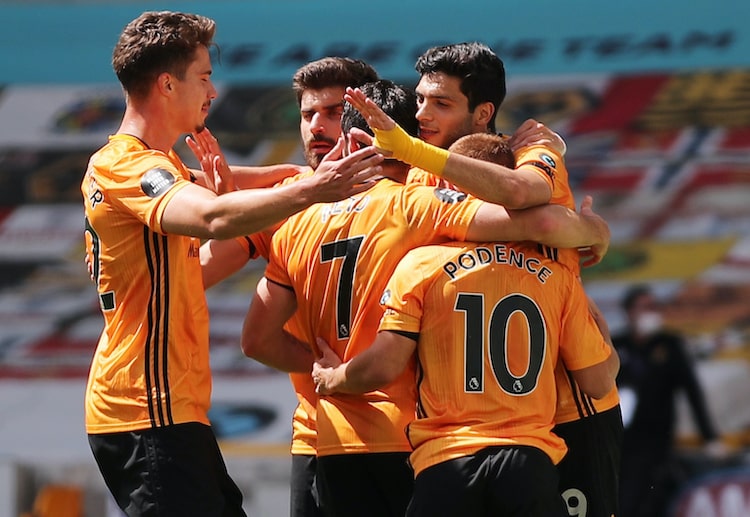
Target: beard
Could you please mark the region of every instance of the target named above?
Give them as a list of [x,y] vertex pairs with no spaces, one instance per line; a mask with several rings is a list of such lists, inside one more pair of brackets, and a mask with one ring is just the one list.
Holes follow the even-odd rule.
[[322,142],[328,144],[332,147],[336,144],[336,140],[321,136],[316,135],[306,142],[304,152],[305,161],[311,168],[316,169],[328,151],[324,153],[320,149],[313,148],[311,144]]

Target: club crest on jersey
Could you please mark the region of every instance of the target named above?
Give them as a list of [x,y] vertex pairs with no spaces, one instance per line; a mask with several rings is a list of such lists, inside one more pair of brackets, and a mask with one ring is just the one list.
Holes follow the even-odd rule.
[[146,172],[141,179],[141,187],[144,193],[150,197],[155,198],[167,192],[176,181],[175,176],[163,168],[154,168]]
[[466,199],[466,194],[447,188],[436,188],[434,191],[434,195],[442,202],[449,204],[452,204],[460,202]]
[[554,179],[555,177],[555,162],[552,158],[545,154],[543,154],[539,157],[544,161],[533,161],[529,164],[540,169],[551,178]]
[[544,153],[540,154],[540,159],[546,163],[548,165],[553,168],[556,168],[556,163],[554,159],[550,156]]
[[391,291],[387,288],[383,293],[380,299],[380,303],[381,305],[386,303],[391,297]]

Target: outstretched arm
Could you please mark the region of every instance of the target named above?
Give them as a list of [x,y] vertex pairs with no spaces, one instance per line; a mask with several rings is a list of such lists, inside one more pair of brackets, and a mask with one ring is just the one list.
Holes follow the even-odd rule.
[[373,145],[385,155],[405,162],[437,175],[478,198],[514,209],[526,208],[548,203],[552,194],[550,186],[542,176],[533,171],[521,169],[512,169],[493,163],[465,156],[442,149],[410,136],[399,126],[376,104],[358,89],[348,88],[344,98],[363,115],[376,136]]
[[501,206],[485,203],[478,209],[467,232],[466,241],[532,241],[559,248],[572,248],[589,247],[591,256],[584,265],[593,265],[602,259],[608,248],[610,236],[609,228],[606,222],[592,210],[592,198],[587,195],[582,204],[581,212],[578,213],[559,205],[545,205],[522,210],[507,210]]
[[[274,188],[249,189],[229,192],[219,196],[207,189],[191,183],[180,189],[169,201],[162,215],[162,228],[165,232],[207,238],[230,238],[251,234],[268,227],[315,203],[337,201],[368,190],[375,183],[368,181],[372,176],[382,173],[381,163],[383,156],[375,152],[375,148],[367,147],[336,161],[334,166],[289,184]],[[344,146],[341,138],[336,147]]]

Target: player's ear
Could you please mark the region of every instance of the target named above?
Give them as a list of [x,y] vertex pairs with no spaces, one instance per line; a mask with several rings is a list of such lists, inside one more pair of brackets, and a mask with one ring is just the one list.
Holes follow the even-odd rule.
[[495,111],[495,108],[492,102],[487,101],[479,104],[475,109],[473,115],[475,120],[475,124],[479,126],[487,126],[492,118]]

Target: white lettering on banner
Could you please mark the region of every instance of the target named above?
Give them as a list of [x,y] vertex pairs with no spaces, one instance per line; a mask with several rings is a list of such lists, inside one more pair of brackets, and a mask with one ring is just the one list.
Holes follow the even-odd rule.
[[[554,30],[529,23],[524,10],[509,11],[502,2],[487,2],[480,17],[467,13],[457,16],[447,0],[434,1],[431,23],[438,31],[415,30],[412,21],[422,15],[420,4],[387,0],[375,4],[337,5],[350,17],[369,20],[373,27],[387,22],[388,34],[375,30],[364,30],[356,24],[338,24],[336,32],[315,30],[330,23],[330,14],[312,2],[215,0],[196,3],[196,10],[217,21],[217,42],[221,50],[214,71],[215,82],[286,83],[301,64],[329,55],[344,55],[369,61],[382,76],[405,79],[415,77],[414,61],[425,49],[437,45],[474,40],[486,43],[502,57],[512,75],[535,74],[615,73],[716,68],[747,67],[750,47],[745,21],[750,18],[750,2],[714,2],[694,0],[687,10],[679,0],[612,2],[579,0],[574,10],[552,0],[538,0],[534,7],[554,23]],[[48,6],[41,12],[34,3],[0,3],[0,18],[11,21],[3,31],[4,44],[15,51],[0,55],[0,69],[5,72],[0,84],[88,83],[117,83],[109,64],[112,41],[127,21],[141,13],[128,0],[110,0],[104,3],[74,3]],[[84,31],[71,41],[66,31],[71,27],[97,27],[97,31]],[[34,45],[29,44],[28,26],[35,26]],[[399,18],[387,17],[388,12],[399,12]]]
[[674,517],[744,517],[750,515],[750,477],[742,478],[742,476],[726,476],[725,478],[696,486],[681,497],[676,507]]

